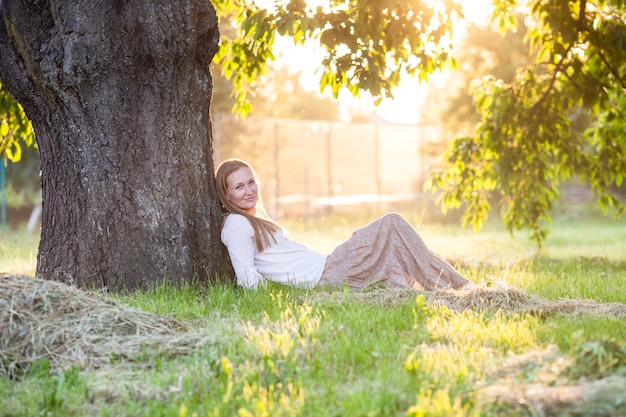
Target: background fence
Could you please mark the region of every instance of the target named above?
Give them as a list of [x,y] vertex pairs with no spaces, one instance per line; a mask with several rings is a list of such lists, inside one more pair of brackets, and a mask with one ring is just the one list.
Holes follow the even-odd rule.
[[431,168],[437,164],[439,157],[430,155],[427,150],[440,141],[441,131],[439,127],[377,123],[353,123],[273,118],[249,118],[242,120],[227,114],[219,114],[214,117],[214,142],[216,164],[229,157],[238,157],[251,163],[262,179],[264,203],[273,216],[301,216],[314,215],[352,206],[374,205],[386,207],[398,202],[421,198],[423,184]]

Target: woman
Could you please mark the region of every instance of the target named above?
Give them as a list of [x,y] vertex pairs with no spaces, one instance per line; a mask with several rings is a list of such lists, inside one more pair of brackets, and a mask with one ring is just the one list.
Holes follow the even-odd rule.
[[381,283],[392,286],[422,290],[459,289],[472,284],[441,257],[429,249],[413,227],[401,215],[389,213],[358,230],[345,242],[340,245],[329,255],[319,253],[286,238],[283,229],[268,217],[261,200],[257,176],[249,164],[239,159],[228,159],[221,163],[217,170],[216,176],[219,198],[227,214],[223,223],[221,239],[227,248],[240,286],[253,289],[269,280],[284,284],[312,287],[319,285],[347,285],[353,289],[359,290],[373,284]]

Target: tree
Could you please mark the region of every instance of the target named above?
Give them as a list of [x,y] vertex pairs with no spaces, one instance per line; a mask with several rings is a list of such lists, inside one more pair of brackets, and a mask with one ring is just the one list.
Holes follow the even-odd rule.
[[[510,230],[530,229],[533,240],[540,245],[546,237],[551,208],[559,196],[559,184],[575,176],[590,185],[600,206],[607,212],[612,208],[619,217],[625,206],[617,197],[614,187],[621,185],[626,174],[626,25],[626,6],[622,0],[534,1],[528,2],[528,21],[532,23],[527,36],[535,61],[519,71],[512,83],[491,77],[486,77],[473,93],[481,119],[473,135],[456,139],[445,157],[446,169],[433,175],[431,185],[442,190],[442,200],[445,207],[457,207],[466,202],[464,222],[479,227],[485,222],[491,209],[490,197],[495,191],[501,195],[500,203],[503,220]],[[516,0],[497,0],[494,18],[502,30],[515,27],[516,20],[513,12]],[[584,132],[578,132],[577,123],[583,115],[592,121]]]
[[[443,90],[445,95],[445,104],[440,116],[441,122],[447,131],[454,135],[467,134],[473,131],[476,124],[480,122],[480,115],[477,111],[470,90],[472,82],[488,75],[509,83],[514,79],[517,70],[526,66],[530,63],[528,47],[524,42],[527,32],[527,27],[523,24],[514,31],[508,31],[502,35],[498,35],[496,26],[474,23],[468,26],[467,32],[455,57],[458,63],[458,69],[453,72],[451,78],[456,76],[454,80],[446,80]],[[425,107],[430,107],[434,104],[427,98]],[[518,20],[523,19],[524,15],[515,15]]]
[[0,77],[32,121],[40,151],[43,207],[42,229],[37,268],[37,275],[89,287],[107,287],[113,289],[144,287],[164,277],[174,282],[211,279],[218,272],[230,268],[219,238],[220,207],[215,197],[209,111],[211,92],[209,65],[218,45],[217,17],[210,4],[203,1],[190,1],[186,3],[65,1],[5,1],[0,4]]
[[[43,215],[37,274],[46,278],[111,289],[145,287],[164,277],[173,282],[210,279],[230,267],[227,256],[219,240],[221,214],[214,183],[209,110],[212,83],[208,67],[219,45],[216,13],[208,1],[162,2],[146,0],[117,1],[7,0],[0,3],[0,79],[32,121],[41,157]],[[284,2],[275,12],[259,9],[252,3],[227,0],[215,2],[222,15],[233,12],[241,30],[234,41],[222,40],[220,60],[227,74],[233,75],[239,104],[243,84],[265,71],[275,33],[293,36],[296,41],[315,36],[328,48],[322,84],[337,92],[342,85],[356,93],[362,88],[381,98],[398,82],[402,69],[422,77],[444,66],[449,56],[450,13],[456,8],[434,9],[425,2],[382,1],[378,2],[335,1],[329,10],[308,8],[303,1]]]
[[317,92],[304,89],[300,83],[301,72],[291,72],[289,68],[283,64],[264,77],[262,84],[257,88],[255,96],[250,99],[251,106],[255,115],[266,117],[277,117],[297,119],[337,120],[339,113],[339,102],[328,97],[322,97]]
[[[525,26],[514,31],[508,31],[500,36],[494,24],[470,23],[455,55],[458,67],[446,76],[428,84],[428,93],[420,109],[421,119],[430,124],[435,124],[444,128],[440,141],[425,143],[422,152],[439,158],[456,136],[470,134],[480,120],[480,115],[477,111],[470,91],[472,83],[487,75],[509,82],[513,80],[517,70],[527,65],[530,61],[528,46],[523,42],[527,32]],[[516,17],[523,19],[522,14]]]

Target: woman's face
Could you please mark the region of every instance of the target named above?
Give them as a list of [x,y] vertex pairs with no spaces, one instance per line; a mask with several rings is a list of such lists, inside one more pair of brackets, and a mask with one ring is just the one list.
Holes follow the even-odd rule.
[[258,185],[252,171],[246,167],[242,167],[235,171],[227,177],[226,181],[227,185],[227,197],[234,205],[251,214],[255,215],[258,198]]

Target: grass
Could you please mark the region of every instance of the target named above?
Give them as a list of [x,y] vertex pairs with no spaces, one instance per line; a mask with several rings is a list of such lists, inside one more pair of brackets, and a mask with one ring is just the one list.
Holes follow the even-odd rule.
[[[534,315],[484,309],[456,312],[426,302],[424,296],[406,297],[392,303],[375,302],[338,289],[333,297],[322,297],[321,290],[305,290],[274,286],[251,292],[228,286],[206,288],[190,286],[174,287],[162,282],[147,292],[111,296],[135,308],[184,320],[193,331],[221,335],[219,344],[201,347],[188,356],[138,358],[137,363],[117,361],[102,369],[51,369],[45,358],[20,380],[0,379],[0,416],[44,415],[153,416],[450,416],[619,415],[626,402],[626,328],[623,317],[562,314]],[[457,264],[473,281],[492,286],[502,281],[549,300],[569,298],[610,303],[626,303],[626,224],[602,219],[582,222],[566,217],[557,220],[542,252],[521,238],[513,239],[495,223],[478,235],[454,227],[423,225],[418,227],[428,244]],[[362,219],[350,219],[337,223],[331,217],[307,226],[312,233],[296,222],[286,224],[294,238],[324,251],[345,239]],[[35,239],[17,235],[1,240],[2,268],[11,265],[28,273],[33,270]],[[568,390],[573,401],[556,401],[568,396],[551,394],[555,389]],[[576,387],[587,390],[585,398],[575,396]]]
[[0,272],[24,274],[34,275],[35,272],[39,235],[35,233],[32,234],[23,232],[10,231],[0,234]]

